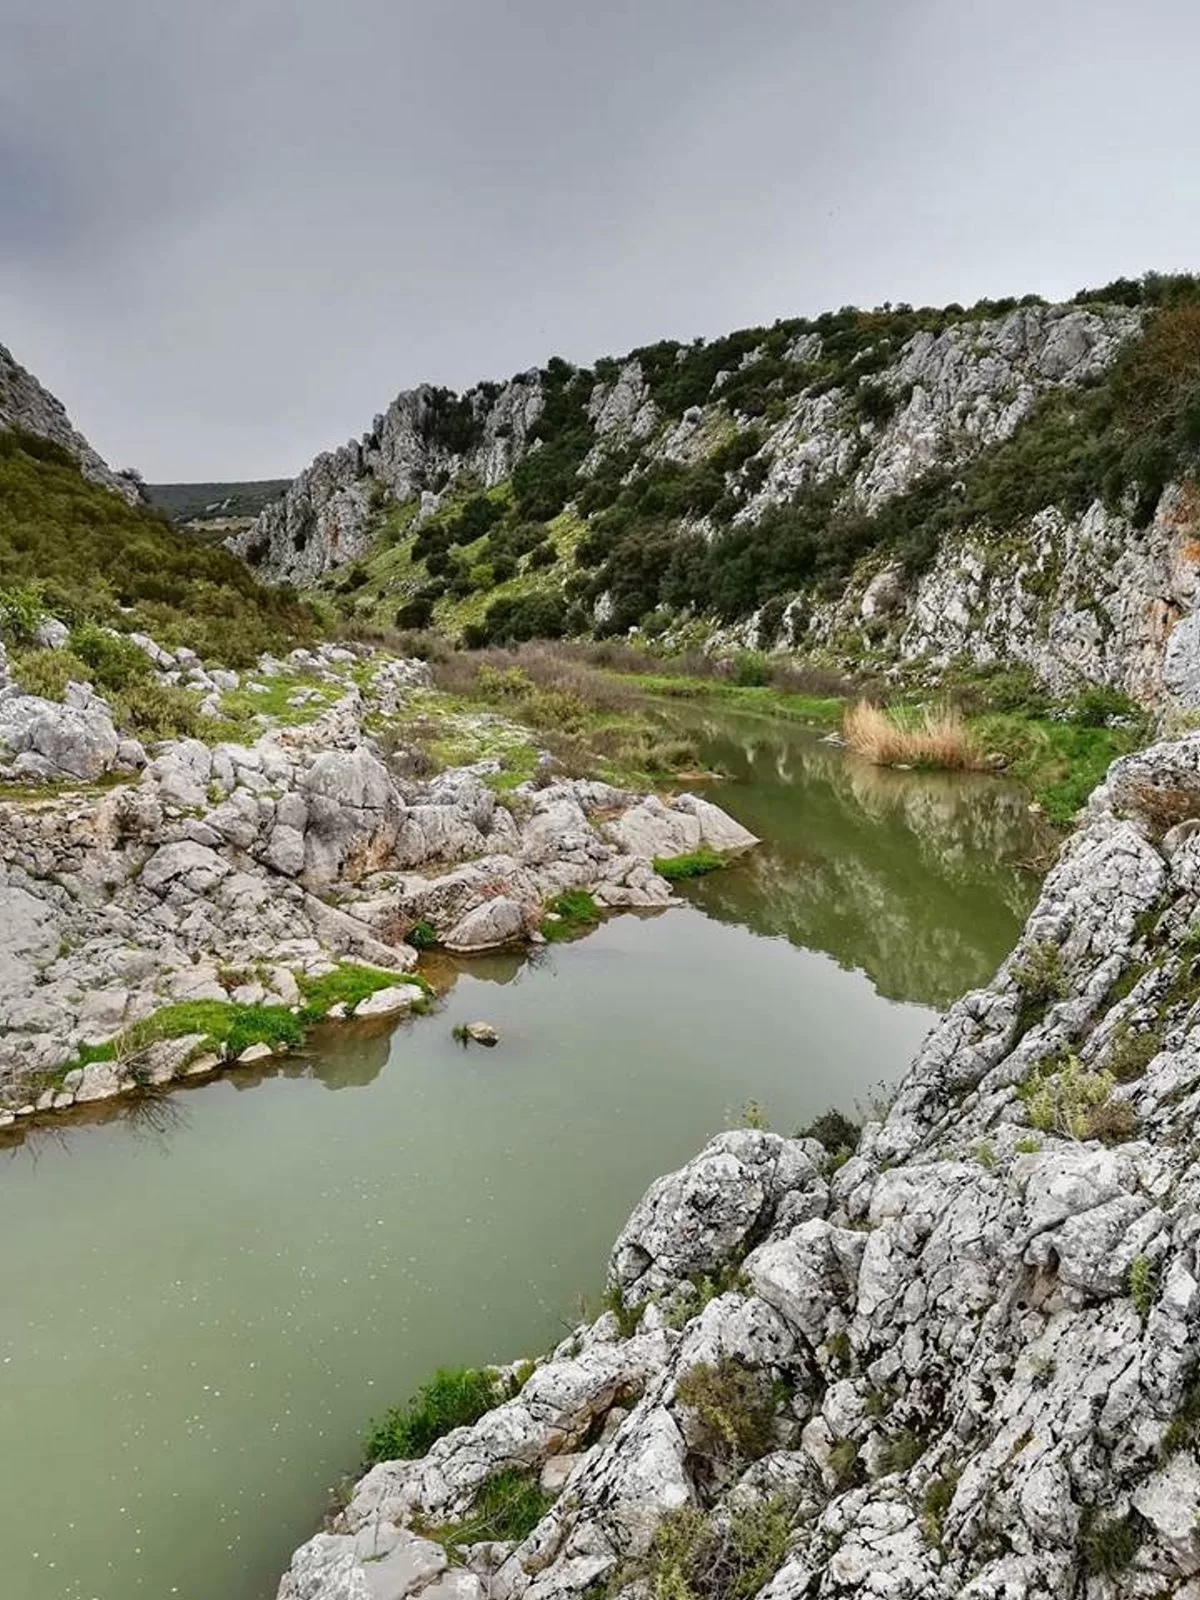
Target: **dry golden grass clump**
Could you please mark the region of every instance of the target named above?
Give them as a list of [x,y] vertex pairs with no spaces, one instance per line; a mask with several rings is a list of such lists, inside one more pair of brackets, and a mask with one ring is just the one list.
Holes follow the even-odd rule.
[[985,764],[968,728],[957,711],[950,707],[927,708],[916,717],[888,711],[865,701],[860,701],[846,710],[843,721],[843,734],[850,749],[877,766],[907,766],[961,771],[978,769]]

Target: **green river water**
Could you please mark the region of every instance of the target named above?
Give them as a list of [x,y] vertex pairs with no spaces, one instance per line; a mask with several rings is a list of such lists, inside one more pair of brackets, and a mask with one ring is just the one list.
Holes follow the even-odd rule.
[[[504,956],[438,972],[449,988],[437,1014],[391,1027],[328,1029],[306,1057],[24,1135],[0,1147],[0,1202],[6,1267],[0,1312],[0,1592],[8,1600],[270,1600],[292,1547],[318,1528],[329,1486],[356,1464],[364,1423],[441,1365],[513,1358],[547,1348],[599,1293],[610,1242],[649,1180],[689,1157],[752,1097],[781,1131],[896,1080],[941,1007],[989,974],[1009,948],[1037,889],[1021,862],[1038,848],[1022,795],[995,780],[877,772],[803,730],[773,721],[689,713],[706,761],[731,776],[707,791],[765,840],[743,862],[687,888],[688,906],[651,917],[617,916],[587,938],[525,961]],[[450,1038],[453,1024],[478,1018],[499,1026],[500,1048],[464,1050]]]

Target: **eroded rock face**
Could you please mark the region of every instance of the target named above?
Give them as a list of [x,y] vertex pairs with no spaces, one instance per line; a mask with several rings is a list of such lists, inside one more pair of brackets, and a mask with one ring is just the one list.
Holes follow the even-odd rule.
[[474,420],[470,443],[463,447],[460,429],[447,436],[440,422],[444,397],[428,386],[401,393],[362,438],[317,457],[249,529],[235,536],[229,545],[271,581],[303,584],[364,554],[378,529],[378,508],[389,500],[403,503],[427,495],[436,507],[435,485],[470,472],[486,487],[504,481],[524,453],[528,434],[544,404],[537,372],[519,375],[498,389],[484,387],[470,391],[461,401]]
[[[337,1559],[339,1583],[355,1582],[356,1538],[410,1539],[412,1523],[453,1521],[496,1471],[519,1466],[561,1492],[535,1529],[516,1544],[465,1549],[465,1572],[501,1600],[581,1595],[597,1586],[634,1593],[661,1518],[688,1505],[719,1521],[740,1507],[781,1495],[792,1532],[759,1593],[771,1600],[842,1596],[1074,1600],[1083,1592],[1117,1600],[1192,1593],[1200,1567],[1196,1392],[1200,1321],[1200,1172],[1193,1132],[1200,1105],[1200,985],[1189,930],[1200,912],[1200,836],[1180,815],[1200,803],[1200,734],[1118,761],[1053,870],[1017,949],[989,986],[956,1003],[926,1041],[883,1122],[866,1126],[856,1153],[839,1165],[812,1142],[752,1130],[722,1134],[684,1168],[653,1183],[616,1242],[608,1274],[625,1314],[607,1313],[545,1358],[522,1389],[473,1426],[447,1435],[423,1461],[384,1463],[367,1474],[334,1531],[299,1552],[279,1594],[322,1600],[353,1591],[305,1577]],[[720,1454],[684,1379],[705,1366],[737,1373],[775,1397],[772,1427],[749,1454]]]

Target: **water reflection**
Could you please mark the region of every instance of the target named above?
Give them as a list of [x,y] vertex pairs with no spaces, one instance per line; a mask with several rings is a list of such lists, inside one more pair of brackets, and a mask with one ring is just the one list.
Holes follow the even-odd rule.
[[1014,785],[986,776],[888,771],[861,761],[807,729],[725,712],[681,713],[707,764],[727,776],[707,792],[761,838],[764,844],[731,869],[688,885],[687,894],[710,915],[832,955],[841,965],[865,969],[881,995],[943,1007],[964,990],[985,981],[1011,945],[1036,896],[1038,879],[1030,864],[1044,857],[1048,831],[1029,815],[1026,797]]

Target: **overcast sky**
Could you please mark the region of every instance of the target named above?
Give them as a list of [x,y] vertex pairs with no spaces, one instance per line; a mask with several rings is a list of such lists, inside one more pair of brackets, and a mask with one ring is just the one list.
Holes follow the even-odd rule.
[[361,432],[399,389],[427,380],[463,387],[565,355],[582,363],[663,336],[687,338],[851,303],[969,301],[983,294],[1066,294],[1125,272],[1200,266],[1200,125],[1195,116],[1200,7],[1186,0],[575,0],[0,0],[0,341],[57,393],[102,454],[155,480],[266,477],[296,472],[317,452]]

